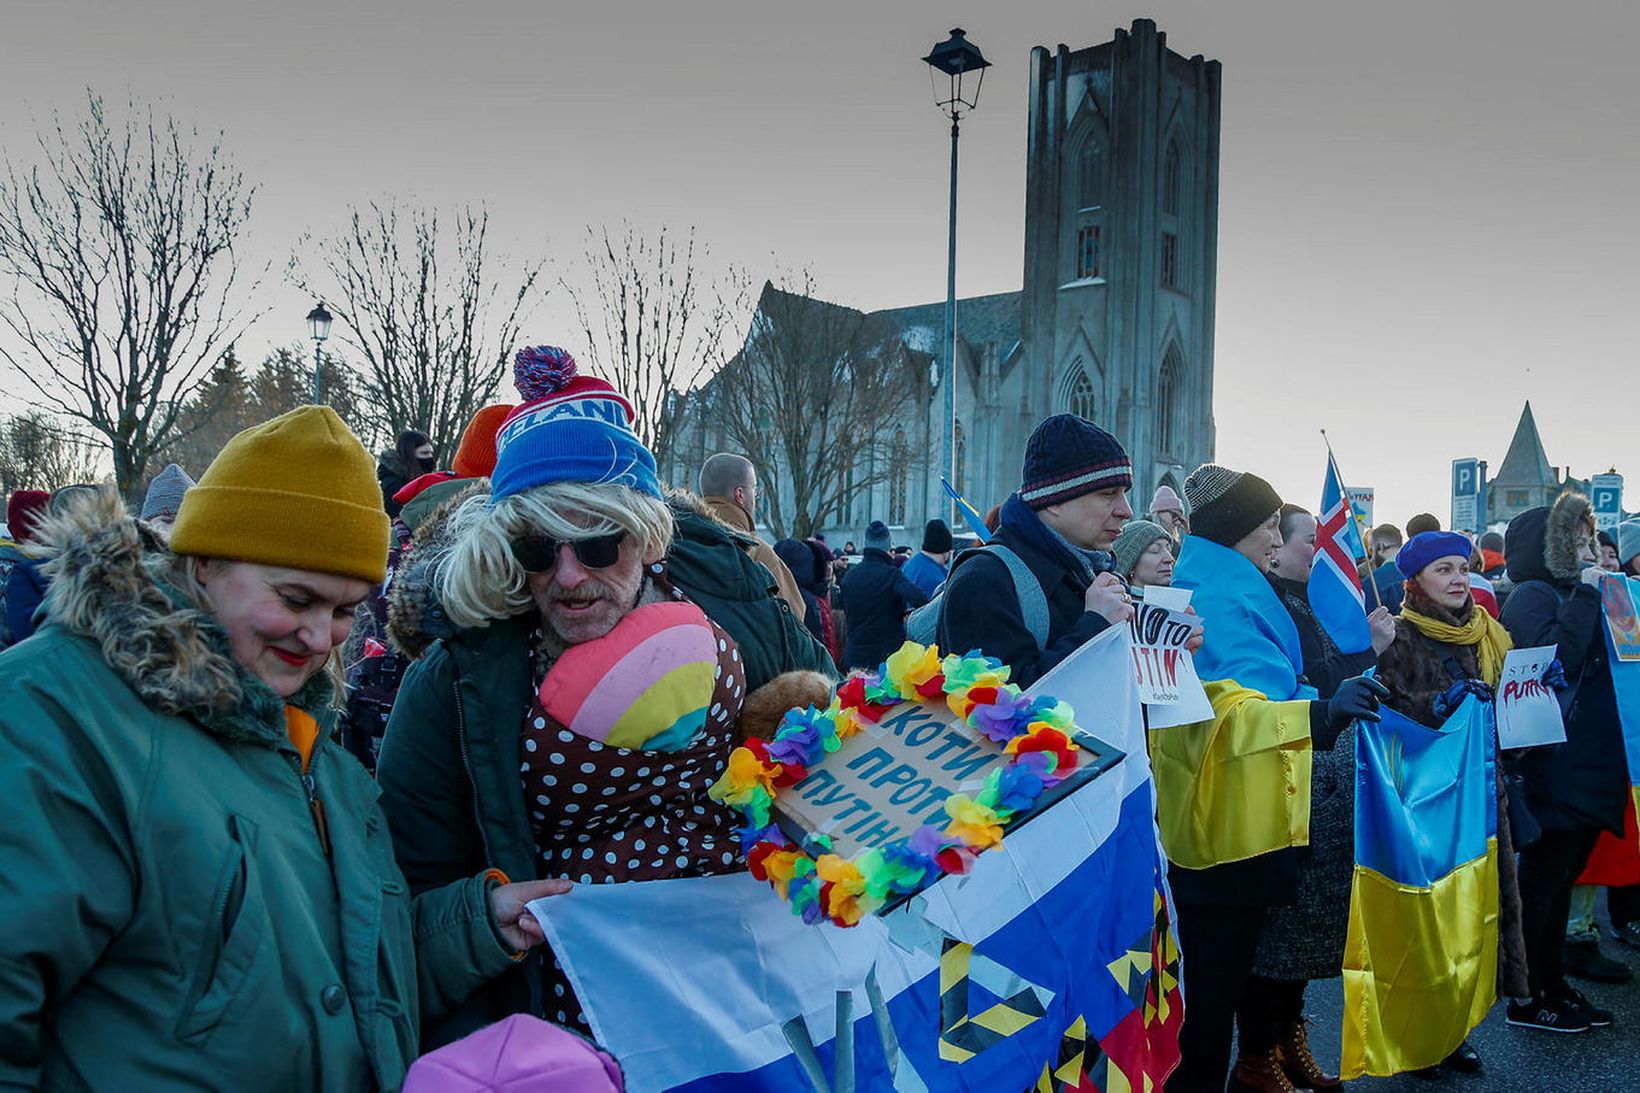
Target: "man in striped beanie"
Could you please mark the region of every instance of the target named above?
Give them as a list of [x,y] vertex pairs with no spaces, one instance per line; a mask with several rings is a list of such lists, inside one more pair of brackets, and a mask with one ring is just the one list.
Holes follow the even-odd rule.
[[1013,682],[1027,686],[1112,624],[1126,623],[1133,611],[1129,594],[1115,572],[1109,549],[1132,513],[1126,496],[1132,485],[1131,461],[1120,443],[1109,432],[1076,415],[1060,414],[1043,421],[1028,440],[1020,489],[1002,505],[998,532],[984,549],[969,552],[955,560],[941,606],[937,644],[948,650],[978,649],[1010,666]]

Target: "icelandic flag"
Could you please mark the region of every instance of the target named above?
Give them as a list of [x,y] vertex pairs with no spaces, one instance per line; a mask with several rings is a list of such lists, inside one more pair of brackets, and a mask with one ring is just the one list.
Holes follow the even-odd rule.
[[1316,551],[1308,583],[1309,600],[1316,618],[1343,653],[1358,653],[1370,648],[1371,637],[1366,618],[1365,602],[1357,565],[1367,554],[1353,510],[1333,459],[1329,453],[1317,527]]
[[1346,1082],[1365,1075],[1384,1076],[1436,1066],[1484,1019],[1495,998],[1499,921],[1495,724],[1492,704],[1470,695],[1440,729],[1429,729],[1385,707],[1380,722],[1356,724],[1355,862],[1343,973],[1345,1000],[1341,1071]]
[[629,1090],[692,1093],[1027,1091],[1159,1090],[1178,1061],[1183,1010],[1181,965],[1154,819],[1155,800],[1144,750],[1142,718],[1126,628],[1112,627],[1078,653],[1086,680],[1106,698],[1082,724],[1100,738],[1135,749],[1093,781],[1007,834],[1005,846],[980,855],[971,874],[945,878],[889,914],[867,917],[853,928],[805,924],[750,874],[589,886],[531,904],[574,988],[596,1039],[622,1063]]

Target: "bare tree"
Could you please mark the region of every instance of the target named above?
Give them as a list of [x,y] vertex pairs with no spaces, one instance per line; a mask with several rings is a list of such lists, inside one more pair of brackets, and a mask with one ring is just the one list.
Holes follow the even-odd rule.
[[31,411],[6,419],[0,419],[0,493],[8,494],[17,489],[29,488],[53,491],[68,485],[96,481],[105,473],[99,463],[97,445],[48,413]]
[[[303,345],[279,347],[268,354],[254,372],[246,372],[230,345],[180,412],[175,440],[165,448],[160,458],[179,464],[193,476],[201,475],[224,446],[238,432],[309,402],[311,395],[311,364]],[[321,363],[322,384],[328,404],[356,431],[360,431],[356,377],[339,359],[326,352]],[[372,438],[365,432],[360,437],[368,444]]]
[[102,99],[92,94],[86,117],[67,129],[60,119],[38,137],[41,162],[25,170],[8,161],[5,180],[0,180],[0,276],[11,280],[10,292],[0,296],[0,322],[11,337],[0,343],[0,355],[38,395],[43,408],[83,423],[110,450],[116,483],[127,495],[139,487],[151,460],[173,437],[183,402],[248,319],[239,308],[237,241],[249,217],[254,188],[226,161],[220,132],[208,141],[170,116],[161,121],[133,105],[124,121],[112,121]]
[[584,256],[585,283],[561,282],[570,294],[584,336],[590,369],[626,394],[635,408],[637,433],[662,467],[667,466],[686,403],[684,396],[720,361],[725,332],[742,318],[747,302],[743,279],[725,278],[708,285],[697,259],[697,245],[692,228],[681,243],[663,227],[651,238],[624,221],[619,230],[587,227]]
[[[894,417],[894,408],[910,406],[916,389],[916,369],[909,350],[891,332],[875,330],[860,311],[817,300],[812,272],[784,276],[785,288],[765,283],[744,347],[712,380],[706,393],[712,424],[757,466],[772,524],[778,535],[805,538],[817,532],[853,493],[908,476],[927,461],[906,445]],[[783,481],[790,497],[773,486]]]
[[494,397],[524,320],[543,294],[537,289],[542,263],[527,263],[509,276],[506,261],[488,250],[488,214],[464,207],[449,217],[454,229],[445,234],[438,211],[416,208],[401,215],[397,204],[374,204],[353,211],[347,231],[318,245],[322,279],[310,278],[296,262],[291,277],[299,287],[325,300],[361,357],[360,414],[366,429],[390,438],[408,427],[428,432],[441,465],[450,459],[471,416]]

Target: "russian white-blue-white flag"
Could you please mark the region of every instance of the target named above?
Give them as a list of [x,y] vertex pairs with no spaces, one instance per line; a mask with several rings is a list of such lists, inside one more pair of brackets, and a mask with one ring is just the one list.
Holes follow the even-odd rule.
[[1316,550],[1308,583],[1308,595],[1315,617],[1343,653],[1358,653],[1370,648],[1371,636],[1367,622],[1363,590],[1357,566],[1367,555],[1358,525],[1335,463],[1329,453],[1317,524]]
[[1126,627],[1112,627],[1075,655],[1079,686],[1066,700],[1103,695],[1077,723],[1127,753],[1119,764],[1007,834],[1004,845],[980,855],[971,874],[944,878],[897,910],[864,919],[853,928],[805,924],[764,885],[747,874],[588,886],[531,905],[572,982],[596,1039],[620,1061],[633,1093],[910,1093],[1159,1089],[1179,1060],[1177,1038],[1183,1015],[1181,964],[1154,817],[1155,801]]

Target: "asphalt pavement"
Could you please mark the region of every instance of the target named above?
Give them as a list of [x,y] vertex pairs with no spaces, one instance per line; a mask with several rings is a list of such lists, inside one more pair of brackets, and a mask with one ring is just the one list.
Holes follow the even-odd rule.
[[[1621,1093],[1640,1090],[1640,952],[1603,937],[1602,953],[1624,962],[1636,973],[1636,979],[1620,987],[1571,979],[1593,1003],[1614,1011],[1613,1026],[1580,1034],[1555,1034],[1507,1026],[1504,1003],[1499,1002],[1469,1038],[1485,1064],[1483,1074],[1472,1076],[1444,1071],[1437,1081],[1406,1074],[1386,1079],[1363,1079],[1346,1084],[1348,1089],[1362,1093],[1413,1091],[1417,1093],[1482,1093],[1544,1090],[1559,1093]],[[1312,984],[1306,998],[1311,1024],[1311,1046],[1320,1061],[1335,1074],[1339,1057],[1342,999],[1341,979]]]

